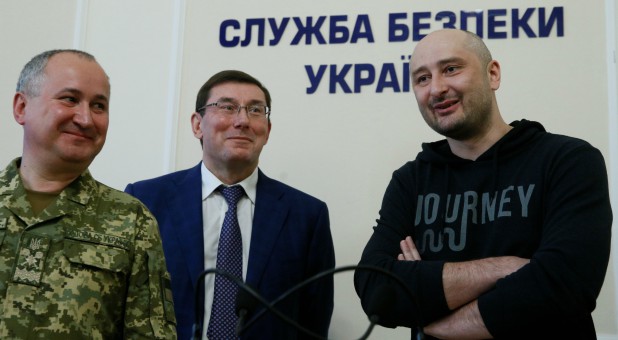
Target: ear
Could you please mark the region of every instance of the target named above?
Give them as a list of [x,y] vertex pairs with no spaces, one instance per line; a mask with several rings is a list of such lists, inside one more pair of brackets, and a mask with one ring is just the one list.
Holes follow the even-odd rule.
[[201,129],[201,123],[202,117],[198,112],[194,112],[191,116],[191,125],[193,133],[196,138],[201,140],[203,137],[203,132]]
[[267,144],[271,130],[272,126],[270,119],[269,117],[268,122],[268,130],[266,136],[266,140],[264,144]]
[[13,103],[13,115],[15,120],[18,124],[23,125],[25,124],[25,114],[26,116],[25,110],[27,103],[27,99],[26,95],[20,92],[16,92],[14,96]]
[[488,71],[488,75],[491,88],[495,91],[499,88],[501,80],[501,72],[499,63],[495,60],[492,60],[488,65],[487,67]]

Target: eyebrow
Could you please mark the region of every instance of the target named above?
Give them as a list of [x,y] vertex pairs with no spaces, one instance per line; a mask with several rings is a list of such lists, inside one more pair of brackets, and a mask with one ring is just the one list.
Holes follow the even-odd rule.
[[[215,101],[217,102],[237,102],[239,101],[234,98],[228,97],[220,97],[220,98]],[[248,104],[257,104],[266,105],[265,101],[264,101],[257,99],[253,99],[249,100]]]
[[[449,57],[451,58],[442,59],[435,63],[439,66],[442,66],[454,63],[460,64],[464,64],[466,60],[460,57]],[[423,65],[412,71],[411,69],[411,75],[415,75],[421,72],[429,69],[429,67]]]
[[[67,92],[78,95],[83,95],[83,93],[81,90],[74,88],[63,88],[56,93],[56,95],[58,95],[64,92]],[[109,98],[105,95],[101,94],[96,94],[95,97],[95,99],[100,100],[102,100],[106,102],[109,102]]]

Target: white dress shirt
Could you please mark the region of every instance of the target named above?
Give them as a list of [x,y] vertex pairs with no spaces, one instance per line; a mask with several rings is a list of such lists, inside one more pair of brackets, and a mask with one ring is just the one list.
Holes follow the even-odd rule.
[[[221,181],[212,174],[202,162],[201,170],[202,188],[202,209],[203,223],[204,255],[204,269],[216,268],[217,253],[220,233],[225,214],[228,208],[224,197],[217,189],[220,185],[224,185]],[[237,204],[237,214],[242,236],[243,257],[243,280],[246,279],[250,242],[256,195],[256,189],[258,177],[257,166],[253,173],[248,177],[237,184],[243,187],[245,194]],[[215,273],[204,276],[205,294],[204,318],[202,332],[202,338],[207,339],[206,335],[211,311],[214,294],[214,285]]]

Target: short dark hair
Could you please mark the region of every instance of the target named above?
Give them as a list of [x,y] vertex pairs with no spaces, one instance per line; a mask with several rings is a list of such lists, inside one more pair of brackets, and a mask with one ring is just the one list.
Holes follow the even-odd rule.
[[60,53],[70,53],[91,61],[96,61],[94,56],[86,52],[73,49],[56,49],[45,51],[33,57],[24,67],[20,73],[16,88],[16,92],[21,92],[29,96],[38,96],[39,94],[40,86],[43,81],[45,76],[44,71],[47,64],[51,57]]
[[[252,76],[244,72],[237,70],[225,70],[220,72],[219,72],[209,78],[202,86],[198,92],[196,102],[195,110],[197,111],[205,105],[207,100],[210,96],[210,92],[212,88],[223,83],[232,82],[253,84],[259,87],[264,92],[267,107],[271,108],[271,98],[268,89],[258,80]],[[202,115],[203,115],[203,112],[197,112]]]

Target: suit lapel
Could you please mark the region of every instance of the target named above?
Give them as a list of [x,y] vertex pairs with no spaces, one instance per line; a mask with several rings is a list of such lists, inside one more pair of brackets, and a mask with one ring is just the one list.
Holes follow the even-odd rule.
[[275,181],[267,177],[259,170],[258,177],[255,212],[252,229],[251,242],[248,268],[246,282],[256,288],[261,281],[265,266],[268,262],[277,239],[280,232],[283,227],[289,208],[284,199],[284,191],[282,191]]
[[204,255],[202,205],[201,180],[201,161],[196,167],[189,169],[186,175],[178,179],[176,183],[178,192],[172,194],[175,199],[170,203],[171,206],[170,211],[175,211],[177,212],[173,218],[177,227],[177,234],[179,249],[179,255],[184,254],[193,285],[195,285],[200,274],[204,269]]

